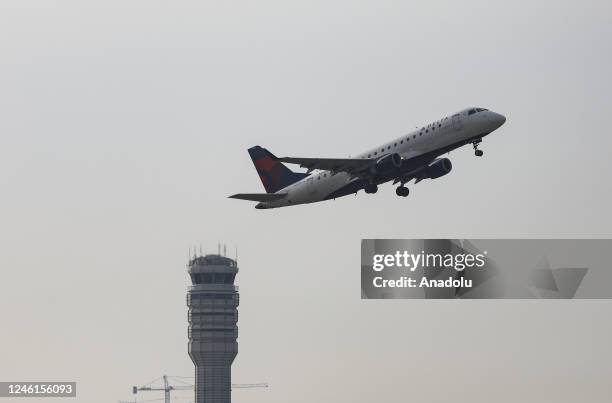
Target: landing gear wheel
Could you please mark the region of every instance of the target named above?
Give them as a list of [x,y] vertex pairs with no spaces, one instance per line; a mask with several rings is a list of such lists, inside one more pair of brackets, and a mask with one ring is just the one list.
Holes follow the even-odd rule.
[[409,189],[403,185],[396,188],[396,195],[402,197],[407,197],[409,194]]
[[473,147],[475,151],[475,155],[478,157],[480,157],[484,155],[483,151],[478,149],[478,147],[480,143],[480,141],[476,141],[473,143]]
[[369,183],[371,184],[366,184],[364,189],[367,194],[373,194],[377,192],[378,190],[378,186],[375,184]]

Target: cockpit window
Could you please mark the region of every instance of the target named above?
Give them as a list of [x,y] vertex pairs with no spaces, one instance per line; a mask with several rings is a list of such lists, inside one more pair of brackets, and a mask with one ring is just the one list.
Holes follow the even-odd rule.
[[475,109],[471,109],[468,111],[468,115],[471,115],[478,112],[487,111],[487,109],[481,108],[473,108]]

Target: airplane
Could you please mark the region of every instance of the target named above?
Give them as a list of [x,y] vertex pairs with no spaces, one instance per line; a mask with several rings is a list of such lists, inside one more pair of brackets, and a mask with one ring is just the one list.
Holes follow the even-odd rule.
[[[257,146],[247,149],[267,193],[245,193],[228,196],[231,198],[258,202],[256,209],[269,209],[318,202],[355,194],[362,189],[368,194],[377,193],[378,185],[391,181],[399,185],[396,189],[396,195],[403,197],[409,196],[409,189],[404,185],[414,179],[415,184],[425,179],[436,179],[449,173],[452,168],[451,160],[439,157],[464,145],[472,144],[476,156],[483,157],[483,151],[478,148],[484,137],[501,127],[506,122],[506,117],[498,113],[480,107],[470,107],[426,125],[410,133],[362,153],[354,158],[321,158],[277,157],[264,148]],[[284,163],[295,164],[307,169],[306,173],[295,172],[289,169]]]

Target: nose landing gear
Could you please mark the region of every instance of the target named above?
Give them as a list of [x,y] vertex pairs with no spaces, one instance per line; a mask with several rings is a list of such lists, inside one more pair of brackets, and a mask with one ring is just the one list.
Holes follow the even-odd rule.
[[479,143],[480,145],[481,140],[479,140],[474,142],[473,143],[473,147],[475,151],[475,156],[480,157],[482,157],[484,153],[482,150],[478,149]]
[[407,197],[409,194],[409,189],[402,184],[402,185],[396,188],[396,195],[402,197]]

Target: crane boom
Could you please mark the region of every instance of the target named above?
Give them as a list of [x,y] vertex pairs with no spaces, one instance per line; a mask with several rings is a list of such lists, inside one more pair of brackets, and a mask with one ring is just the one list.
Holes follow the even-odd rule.
[[[168,381],[168,376],[163,374],[162,378],[163,382],[163,386],[152,386],[148,385],[140,386],[132,386],[133,394],[136,394],[140,391],[164,391],[164,403],[170,403],[170,392],[176,390],[195,390],[194,385],[187,384],[183,385],[170,385]],[[252,383],[248,384],[231,384],[232,389],[240,389],[263,388],[267,388],[270,386],[266,383]]]

